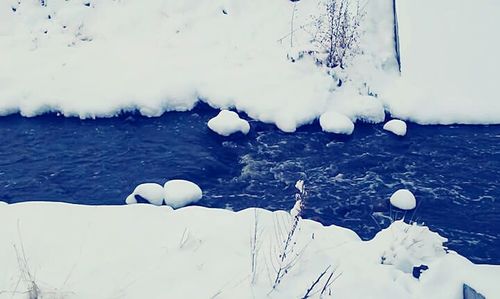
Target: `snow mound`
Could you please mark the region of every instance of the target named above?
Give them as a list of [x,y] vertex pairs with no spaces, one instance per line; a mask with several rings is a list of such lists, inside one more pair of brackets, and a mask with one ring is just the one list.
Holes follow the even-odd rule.
[[437,258],[444,256],[446,253],[446,249],[443,244],[449,240],[442,237],[438,234],[429,230],[427,226],[420,226],[416,224],[409,225],[401,221],[395,221],[386,229],[380,232],[376,239],[384,241],[386,248],[382,254],[382,263],[386,265],[393,265],[398,269],[406,273],[412,273],[413,268],[423,265],[427,265]]
[[344,134],[351,135],[354,129],[354,123],[346,116],[342,114],[335,111],[330,111],[323,113],[320,117],[319,121],[323,131],[333,133],[340,134]]
[[208,127],[213,131],[223,136],[228,136],[234,133],[239,132],[246,134],[249,132],[250,128],[248,121],[241,119],[237,113],[232,111],[226,110],[221,110],[217,116],[213,118],[208,121]]
[[415,208],[416,206],[416,201],[415,197],[412,192],[406,189],[398,189],[390,198],[390,203],[397,208],[404,210],[411,210]]
[[179,208],[198,201],[202,198],[202,191],[200,187],[196,184],[192,182],[185,180],[171,180],[166,182],[164,186],[164,199],[166,204],[174,208]]
[[[32,280],[37,284],[43,297],[54,298],[208,298],[269,298],[278,299],[303,298],[309,288],[320,277],[309,298],[381,299],[394,298],[435,299],[450,299],[461,298],[462,285],[466,282],[488,298],[497,298],[500,293],[500,266],[476,265],[454,252],[445,253],[442,244],[444,239],[422,227],[396,222],[369,241],[362,241],[353,231],[337,226],[324,226],[318,222],[302,219],[297,222],[298,228],[291,241],[294,251],[293,267],[288,267],[277,288],[273,291],[271,282],[277,275],[277,270],[268,264],[279,265],[279,252],[288,229],[294,222],[292,216],[283,210],[274,212],[253,208],[237,212],[193,206],[175,210],[167,206],[157,207],[147,205],[108,206],[88,206],[43,202],[20,203],[0,206],[0,239],[5,246],[0,246],[0,298],[26,298],[33,286]],[[422,275],[420,280],[414,279],[408,271],[411,267],[423,263],[430,267]],[[333,281],[330,287],[320,296],[321,288]],[[255,236],[255,247],[251,246],[250,236]],[[327,274],[319,277],[326,268]]]
[[407,131],[407,126],[405,122],[401,120],[395,119],[388,121],[383,127],[384,130],[391,132],[399,136],[405,136]]
[[128,196],[125,201],[128,204],[133,204],[137,203],[136,196],[140,196],[152,204],[159,206],[163,205],[164,195],[164,189],[161,185],[154,183],[144,183],[139,185],[134,189],[133,193]]

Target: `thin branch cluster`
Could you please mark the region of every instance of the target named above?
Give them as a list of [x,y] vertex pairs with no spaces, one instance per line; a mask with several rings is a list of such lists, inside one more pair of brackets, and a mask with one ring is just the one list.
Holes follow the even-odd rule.
[[275,225],[276,240],[279,242],[279,246],[276,250],[277,258],[275,261],[271,261],[272,266],[275,273],[274,279],[272,283],[272,290],[276,289],[281,282],[283,278],[296,264],[299,260],[305,248],[297,249],[296,234],[298,230],[305,201],[305,198],[307,194],[305,190],[303,181],[298,181],[295,186],[298,191],[296,195],[296,200],[294,206],[290,212],[292,218],[291,222],[288,226],[278,221]]
[[[331,296],[332,294],[331,286],[343,273],[336,275],[336,269],[331,269],[331,264],[323,271],[319,275],[306,291],[305,295],[300,299],[307,299],[317,295],[320,299],[326,296]],[[322,279],[326,276],[326,280]]]
[[316,20],[317,33],[313,41],[318,45],[320,52],[326,56],[322,61],[327,67],[332,68],[338,67],[345,68],[348,58],[354,56],[359,51],[360,23],[364,16],[364,11],[360,6],[359,2],[351,3],[351,0],[327,0],[324,6],[324,14],[319,16]]

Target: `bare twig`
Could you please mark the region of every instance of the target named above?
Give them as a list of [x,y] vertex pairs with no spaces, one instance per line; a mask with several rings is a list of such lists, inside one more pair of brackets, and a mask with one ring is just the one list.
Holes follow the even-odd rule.
[[[275,237],[278,244],[282,244],[277,251],[277,259],[273,264],[273,259],[271,259],[271,264],[275,272],[274,280],[272,284],[272,288],[269,293],[276,289],[281,282],[283,278],[297,263],[306,247],[303,247],[300,251],[296,252],[296,232],[298,231],[307,192],[305,190],[303,181],[298,181],[296,184],[297,191],[295,204],[290,213],[293,218],[291,222],[288,226],[282,226],[277,218],[275,222]],[[284,229],[283,227],[289,227]]]
[[[316,286],[320,281],[322,278],[327,272],[331,266],[330,264],[317,278],[311,285],[307,290],[305,294],[301,299],[306,299],[310,297],[311,293]],[[333,271],[330,275],[330,278],[333,274]]]

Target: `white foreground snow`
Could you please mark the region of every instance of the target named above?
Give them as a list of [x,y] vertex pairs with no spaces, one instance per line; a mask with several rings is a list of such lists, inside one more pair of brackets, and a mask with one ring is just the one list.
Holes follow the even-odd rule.
[[388,121],[383,127],[384,130],[394,133],[396,135],[401,136],[405,136],[407,131],[407,126],[405,122],[401,120],[395,119]]
[[412,192],[406,189],[399,189],[391,195],[390,199],[390,203],[394,206],[400,209],[405,210],[411,210],[415,208],[416,206],[416,199]]
[[125,201],[128,204],[134,204],[138,202],[135,196],[139,196],[143,198],[152,204],[159,206],[163,204],[164,196],[164,189],[161,185],[154,183],[144,183],[139,185],[134,189],[133,193],[128,196]]
[[[34,202],[10,205],[0,204],[0,266],[0,298],[26,298],[28,290],[33,287],[32,280],[38,285],[41,298],[300,298],[325,269],[336,269],[333,277],[338,277],[323,298],[384,298],[461,299],[462,284],[467,283],[488,298],[497,298],[500,293],[500,266],[475,265],[453,252],[446,254],[441,244],[445,240],[424,227],[412,226],[399,222],[382,231],[372,240],[363,243],[353,231],[335,226],[325,227],[315,221],[301,220],[296,236],[296,250],[302,250],[300,256],[275,290],[271,293],[271,283],[274,278],[278,259],[277,220],[283,232],[292,219],[288,213],[249,209],[237,213],[225,210],[190,207],[174,210],[166,206],[141,205],[121,206],[85,206],[56,203]],[[413,265],[429,265],[418,281],[409,272]],[[257,249],[252,251],[251,238],[257,228]],[[318,284],[323,288],[327,275]],[[255,251],[255,263],[251,262]],[[256,270],[252,275],[252,264]],[[319,298],[318,293],[311,298]]]
[[185,180],[170,180],[165,183],[164,188],[164,199],[166,204],[174,208],[179,208],[198,201],[202,198],[202,191],[200,187],[196,184],[192,182]]
[[209,120],[207,126],[213,131],[223,136],[228,136],[237,132],[242,132],[240,133],[246,134],[249,132],[250,128],[248,121],[240,118],[236,112],[225,110],[221,110],[217,116]]
[[319,121],[320,121],[320,125],[323,131],[328,132],[339,134],[344,134],[351,135],[354,129],[354,123],[346,116],[340,113],[333,111],[328,111],[321,115]]

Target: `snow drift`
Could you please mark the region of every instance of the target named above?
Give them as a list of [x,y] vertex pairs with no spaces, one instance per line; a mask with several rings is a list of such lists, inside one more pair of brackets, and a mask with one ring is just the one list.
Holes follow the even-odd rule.
[[[25,116],[33,116],[48,112],[58,112],[64,115],[87,118],[115,116],[123,111],[138,110],[141,114],[153,117],[172,110],[190,110],[200,99],[219,109],[233,108],[245,112],[254,119],[275,124],[284,131],[294,131],[297,126],[313,121],[324,112],[344,102],[334,96],[338,83],[307,55],[302,59],[290,60],[300,52],[309,50],[314,18],[321,14],[321,5],[314,1],[299,2],[258,0],[254,1],[199,1],[151,0],[146,7],[142,1],[71,1],[55,0],[46,2],[44,7],[37,1],[1,1],[0,6],[0,47],[2,54],[0,61],[0,116],[18,112]],[[353,90],[357,95],[359,86],[366,86],[365,81],[377,80],[386,68],[394,67],[392,48],[392,34],[384,35],[392,29],[391,1],[385,0],[377,3],[371,1],[367,7],[365,42],[377,40],[372,47],[364,49],[365,56],[360,64],[369,77],[346,79],[345,87]],[[294,10],[295,34],[290,35],[290,18]],[[347,115],[353,120],[366,118],[360,110],[355,116]],[[360,99],[354,98],[349,101],[355,111]],[[379,99],[371,97],[370,101],[382,106]]]
[[461,1],[445,0],[438,1],[426,0],[421,1],[397,0],[397,6],[401,59],[401,78],[393,82],[384,93],[388,109],[393,116],[425,124],[450,124],[454,123],[473,124],[500,124],[500,99],[498,95],[497,73],[500,68],[500,59],[496,58],[500,50],[500,35],[496,32],[500,24],[500,2],[493,0],[476,1],[466,0]]
[[[237,213],[225,210],[190,207],[174,210],[167,206],[142,205],[120,206],[83,206],[58,203],[32,203],[0,205],[0,258],[0,298],[26,298],[29,290],[35,283],[42,298],[196,298],[204,297],[229,298],[301,298],[325,269],[332,270],[335,281],[322,298],[395,298],[462,299],[462,283],[466,283],[488,298],[496,298],[499,293],[500,267],[473,264],[454,252],[446,253],[443,246],[445,239],[423,227],[396,222],[365,243],[352,231],[336,226],[325,227],[314,221],[300,220],[299,229],[293,240],[300,257],[275,290],[270,289],[278,256],[274,256],[280,243],[276,238],[290,224],[291,214],[282,211],[274,212],[257,209],[248,209]],[[418,280],[410,273],[413,266],[428,265]],[[317,298],[330,272],[321,279],[313,298]],[[251,245],[256,234],[256,248]]]
[[[46,1],[43,7],[39,1],[9,1],[0,2],[0,116],[18,112],[28,117],[50,112],[83,118],[110,117],[125,111],[137,110],[145,116],[158,116],[166,111],[191,109],[200,99],[218,108],[235,108],[260,121],[274,123],[283,131],[294,131],[296,127],[314,120],[326,111],[333,110],[346,115],[353,121],[381,122],[380,117],[367,112],[366,107],[385,107],[393,116],[422,123],[500,123],[500,105],[495,86],[496,70],[500,68],[496,55],[500,50],[500,40],[493,30],[498,27],[500,9],[498,1],[462,1],[459,6],[450,0],[424,3],[401,0],[397,1],[402,67],[401,77],[397,76],[394,46],[392,0],[368,1],[362,28],[361,55],[351,62],[347,70],[337,70],[335,76],[345,80],[341,87],[309,55],[297,60],[299,52],[312,50],[311,37],[314,33],[314,19],[323,13],[319,1],[291,1],[196,1],[152,0],[145,6],[142,1],[66,1],[60,0]],[[291,14],[295,27],[291,29]]]

